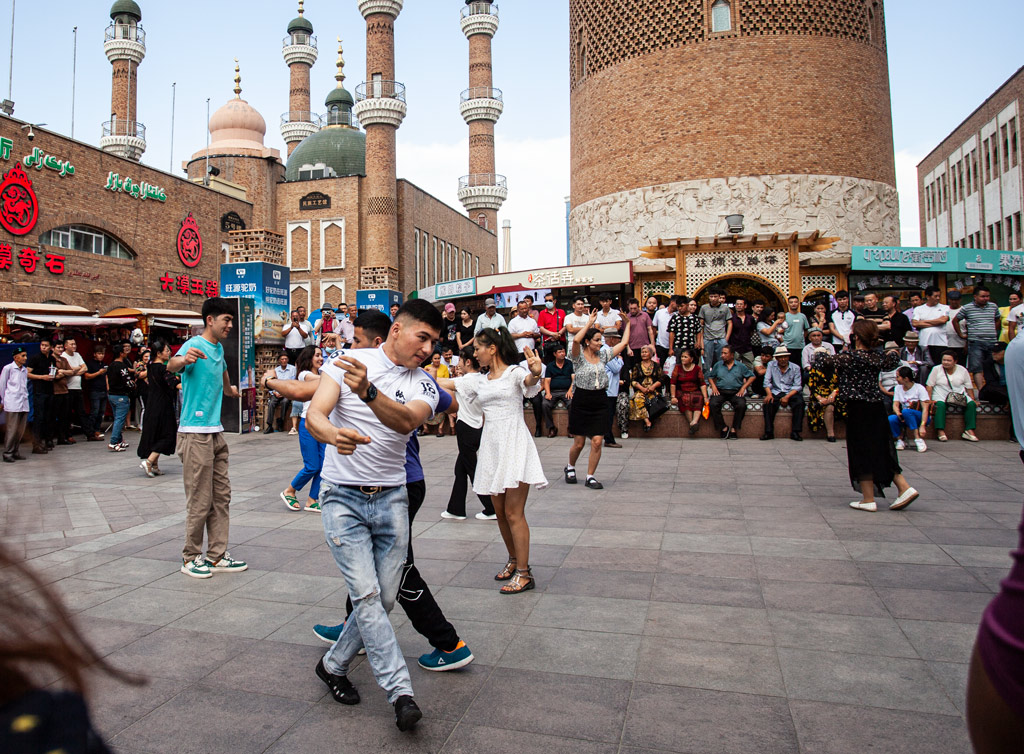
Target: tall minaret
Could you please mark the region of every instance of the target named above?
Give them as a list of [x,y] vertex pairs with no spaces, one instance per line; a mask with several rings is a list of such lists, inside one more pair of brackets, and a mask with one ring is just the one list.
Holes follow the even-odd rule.
[[469,42],[469,88],[461,93],[460,111],[469,128],[469,175],[460,178],[458,197],[472,220],[496,234],[498,229],[497,213],[507,196],[506,177],[495,173],[494,125],[502,113],[503,103],[501,90],[492,87],[491,40],[498,27],[498,8],[488,0],[466,0],[466,5],[461,14],[461,27]]
[[405,85],[395,81],[394,42],[394,23],[403,6],[403,0],[359,0],[358,6],[367,24],[366,58],[367,68],[366,80],[356,88],[355,114],[366,131],[366,174],[365,189],[366,217],[364,250],[358,288],[400,290],[397,214],[396,161],[396,133],[406,114]]
[[281,134],[286,143],[288,157],[303,139],[319,130],[319,118],[310,111],[310,70],[318,55],[312,24],[304,16],[304,0],[298,0],[298,16],[289,23],[287,30],[288,34],[283,43],[283,57],[290,70],[289,111],[281,115]]
[[111,120],[104,123],[100,146],[101,150],[138,162],[146,148],[145,126],[137,121],[137,70],[146,53],[145,42],[145,32],[141,26],[142,14],[139,5],[133,0],[115,0],[110,12],[112,23],[106,28],[104,50],[112,66]]

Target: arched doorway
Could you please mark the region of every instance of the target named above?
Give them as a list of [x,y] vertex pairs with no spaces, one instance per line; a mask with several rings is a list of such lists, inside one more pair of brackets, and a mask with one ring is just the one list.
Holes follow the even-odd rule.
[[760,300],[777,312],[785,309],[784,297],[776,288],[760,278],[734,275],[711,280],[699,289],[694,295],[700,305],[708,303],[710,288],[720,288],[725,291],[727,304],[731,304],[738,298],[743,298],[749,303]]

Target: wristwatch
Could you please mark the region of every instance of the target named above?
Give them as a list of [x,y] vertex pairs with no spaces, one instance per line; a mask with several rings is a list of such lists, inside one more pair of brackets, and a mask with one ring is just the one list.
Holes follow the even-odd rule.
[[371,383],[370,383],[366,393],[366,397],[360,397],[363,402],[368,404],[377,398],[378,394],[377,388]]

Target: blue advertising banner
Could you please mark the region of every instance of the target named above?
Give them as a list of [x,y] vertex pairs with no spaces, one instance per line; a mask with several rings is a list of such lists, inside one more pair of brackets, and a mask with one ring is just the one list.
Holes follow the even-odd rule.
[[978,249],[913,247],[877,247],[855,246],[852,252],[851,266],[853,270],[872,271],[888,270],[987,273],[1024,274],[1024,252],[1009,252],[996,250]]
[[361,310],[368,309],[375,309],[384,313],[390,316],[390,309],[391,305],[396,304],[400,306],[403,302],[402,295],[399,291],[384,289],[366,289],[357,291],[356,304],[357,309]]
[[223,296],[236,296],[253,300],[255,308],[255,344],[281,344],[285,340],[281,332],[289,317],[290,271],[288,267],[262,262],[221,264],[221,291]]

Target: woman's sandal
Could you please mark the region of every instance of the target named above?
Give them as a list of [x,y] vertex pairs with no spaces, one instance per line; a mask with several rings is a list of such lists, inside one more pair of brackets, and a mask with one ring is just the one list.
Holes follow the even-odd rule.
[[942,442],[946,442],[948,439],[947,435],[943,431],[939,431],[937,435],[937,437],[938,441]]
[[285,504],[290,510],[297,511],[302,509],[302,506],[294,495],[288,495],[284,492],[280,493],[280,497]]
[[[515,594],[530,590],[535,588],[535,581],[532,575],[531,569],[528,568],[524,570],[516,569],[513,577],[509,583],[500,589],[500,593],[505,594]],[[525,584],[524,579],[529,579]]]
[[515,558],[510,558],[502,570],[493,578],[497,581],[505,581],[510,580],[517,571],[516,566],[517,562]]

